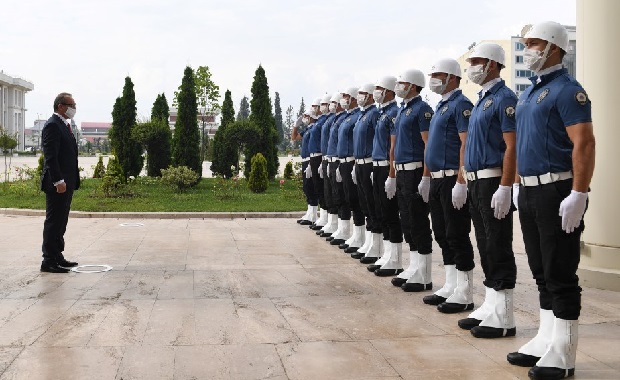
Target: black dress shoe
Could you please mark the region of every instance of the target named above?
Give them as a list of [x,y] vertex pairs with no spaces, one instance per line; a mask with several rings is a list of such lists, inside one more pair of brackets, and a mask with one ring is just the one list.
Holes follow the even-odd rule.
[[516,327],[514,328],[507,329],[490,327],[486,326],[474,326],[470,331],[473,336],[477,338],[487,338],[489,339],[505,337],[512,337],[516,335]]
[[420,292],[430,290],[432,290],[432,282],[427,284],[415,283],[404,283],[401,287],[403,291],[408,292]]
[[368,265],[367,268],[369,272],[373,272],[373,273],[378,269],[380,269],[381,265],[380,265],[370,264],[372,265]]
[[344,243],[343,243],[341,244],[340,244],[338,248],[344,250],[349,247],[348,244]]
[[315,224],[315,225],[310,226],[310,229],[317,231],[321,229],[324,226],[320,226]]
[[525,354],[517,352],[512,352],[507,355],[507,360],[510,364],[523,367],[534,367],[540,358],[536,356]]
[[67,261],[66,259],[62,259],[57,261],[58,266],[62,267],[67,268],[78,266],[78,263],[76,262]]
[[[379,258],[380,257],[368,257],[364,256],[360,258],[360,263],[365,264],[371,264],[376,262]],[[372,270],[368,269],[371,271],[375,271],[373,270],[378,269],[379,266],[376,266],[378,267]]]
[[446,298],[434,294],[432,295],[426,296],[423,298],[423,302],[426,304],[431,305],[439,305],[446,301]]
[[356,250],[355,252],[351,253],[351,258],[359,260],[360,259],[364,257],[364,253],[361,253]]
[[329,242],[330,242],[335,238],[331,236],[332,234],[330,233],[329,235],[325,235],[327,236],[325,240]]
[[316,235],[319,235],[321,237],[326,237],[331,235],[331,233],[327,233],[322,230],[318,230],[316,233]]
[[332,238],[330,241],[330,245],[339,245],[345,242],[345,240],[344,239]]
[[542,367],[534,366],[528,371],[528,375],[530,379],[535,380],[555,380],[562,379],[574,376],[574,369],[563,369],[555,367]]
[[63,268],[59,266],[56,264],[41,264],[40,270],[41,272],[56,273],[68,273],[70,269]]
[[352,247],[351,246],[347,247],[344,251],[346,253],[352,254],[350,253],[356,253],[357,251],[360,247]]
[[299,224],[304,220],[302,219],[298,219],[296,222]]
[[407,279],[396,277],[394,278],[392,278],[391,282],[393,286],[400,287],[405,283],[406,283]]
[[463,318],[465,319],[460,319],[458,322],[458,326],[463,329],[468,330],[470,330],[478,325],[483,321],[475,318]]
[[301,225],[305,225],[303,226],[307,225],[310,226],[308,225],[312,225],[313,222],[312,222],[308,220],[302,220],[298,223]]
[[395,276],[403,272],[403,271],[402,267],[401,269],[376,269],[374,272],[376,276],[383,277]]
[[438,311],[442,312],[443,313],[450,314],[457,313],[469,310],[473,310],[474,306],[474,304],[473,303],[467,304],[451,303],[446,302],[439,304],[437,307]]

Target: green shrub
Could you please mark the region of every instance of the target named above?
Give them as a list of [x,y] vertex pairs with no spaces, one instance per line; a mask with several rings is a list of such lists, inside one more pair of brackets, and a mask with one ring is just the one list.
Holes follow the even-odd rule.
[[294,174],[292,161],[288,161],[285,167],[283,175],[284,178],[289,180],[293,178]]
[[43,171],[44,161],[44,157],[43,153],[41,153],[38,160],[38,165],[36,169],[36,177],[38,180],[41,176]]
[[251,171],[250,176],[248,182],[248,186],[251,191],[255,193],[262,193],[267,189],[269,185],[267,169],[267,162],[264,156],[260,153],[256,153],[251,160]]
[[101,185],[101,189],[105,196],[109,197],[118,195],[119,190],[125,182],[125,179],[122,168],[116,157],[109,157],[108,163],[105,174],[103,175]]
[[186,166],[172,167],[172,166],[167,169],[161,169],[162,177],[161,179],[163,183],[173,186],[179,192],[183,192],[184,190],[195,186],[200,178],[199,174],[192,170]]
[[101,156],[99,156],[99,158],[98,162],[94,168],[93,177],[94,178],[103,178],[103,177],[105,174],[105,168],[103,162],[103,157]]

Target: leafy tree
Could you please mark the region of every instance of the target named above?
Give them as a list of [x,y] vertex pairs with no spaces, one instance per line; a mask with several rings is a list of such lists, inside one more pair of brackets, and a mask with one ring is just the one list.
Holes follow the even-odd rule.
[[[5,172],[4,170],[5,177],[4,182],[8,184],[8,178],[10,170],[11,162],[11,156],[10,158],[11,151],[17,147],[17,139],[16,135],[12,135],[7,132],[4,128],[0,126],[0,148],[2,151],[4,156]],[[9,160],[7,164],[7,157],[9,157]]]
[[132,138],[131,132],[136,123],[137,112],[134,87],[130,77],[126,77],[122,97],[117,98],[112,111],[112,127],[109,132],[109,136],[113,152],[123,170],[125,176],[125,180],[130,176],[139,176],[143,166],[142,148],[139,143]]
[[249,118],[250,114],[250,107],[247,96],[245,96],[241,99],[240,103],[240,107],[239,111],[237,115],[237,121],[245,120]]
[[275,92],[274,109],[274,113],[275,123],[278,139],[278,144],[281,144],[284,140],[283,120],[282,115],[282,111],[280,103],[280,97],[278,92]]
[[269,183],[267,171],[267,162],[264,156],[259,152],[254,155],[251,159],[251,171],[250,176],[248,182],[248,186],[251,191],[255,193],[261,193],[267,190]]
[[234,165],[236,166],[238,162],[238,151],[229,144],[224,138],[227,129],[235,120],[234,106],[232,100],[231,93],[228,89],[225,93],[225,97],[221,108],[222,112],[221,124],[214,137],[213,144],[213,160],[211,166],[212,173],[228,178],[232,177],[232,171],[231,166]]
[[172,143],[172,162],[174,166],[186,166],[197,173],[201,176],[202,170],[202,165],[200,159],[200,146],[199,148],[200,137],[197,118],[197,102],[195,88],[193,69],[187,65],[184,71],[182,82],[177,98],[178,102],[178,113]]
[[161,170],[169,167],[170,163],[170,154],[171,132],[167,122],[162,119],[154,119],[154,120],[138,123],[132,132],[132,137],[141,143],[147,153],[147,175],[151,177],[161,176]]
[[[265,72],[261,64],[256,70],[251,90],[252,96],[250,105],[251,113],[249,118],[261,131],[261,138],[257,142],[255,153],[261,152],[267,161],[267,170],[269,178],[274,178],[278,170],[279,163],[277,153],[277,149],[278,137],[275,125],[275,120],[272,111],[272,106],[269,94],[269,88]],[[246,167],[250,166],[250,160],[254,153],[250,156],[246,156]]]
[[[240,152],[243,152],[246,158],[251,157],[258,151],[257,148],[262,138],[262,130],[254,124],[253,120],[244,120],[232,123],[228,125],[222,137],[226,145],[226,149],[231,152],[231,166],[234,165],[237,170],[241,166],[238,161]],[[247,179],[250,174],[250,170],[251,166],[247,164],[247,159],[244,166],[244,175]]]
[[284,172],[283,175],[284,179],[289,179],[289,180],[293,178],[294,174],[293,166],[292,161],[288,161],[285,166]]
[[301,117],[305,111],[305,104],[303,96],[301,99],[301,102],[298,113],[297,114],[297,118]]
[[105,174],[105,167],[103,163],[103,157],[101,156],[100,155],[97,163],[94,169],[93,176],[93,178],[102,178]]

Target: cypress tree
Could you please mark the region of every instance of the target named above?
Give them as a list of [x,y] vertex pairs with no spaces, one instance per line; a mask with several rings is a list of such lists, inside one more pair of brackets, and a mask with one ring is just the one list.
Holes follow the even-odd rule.
[[235,121],[235,116],[234,107],[230,91],[226,89],[224,100],[221,108],[222,112],[221,124],[215,134],[213,142],[213,159],[211,167],[212,172],[228,178],[232,177],[231,165],[237,165],[237,152],[227,140],[226,142],[224,138],[227,127]]
[[[279,164],[277,153],[277,147],[278,137],[275,125],[275,120],[272,111],[272,106],[269,94],[269,88],[264,69],[260,64],[255,73],[254,79],[251,90],[252,96],[250,105],[251,113],[249,118],[261,131],[261,138],[256,145],[256,153],[261,152],[267,161],[267,170],[269,179],[273,179],[277,172]],[[250,162],[251,158],[254,154],[246,155],[246,167],[250,167]]]
[[284,150],[284,148],[281,144],[284,140],[284,133],[283,122],[282,111],[280,103],[280,97],[278,92],[275,92],[274,109],[275,124],[277,133],[278,139],[277,143],[279,144],[280,150]]
[[202,172],[202,166],[200,160],[200,133],[198,128],[197,109],[197,102],[194,81],[193,69],[189,66],[185,68],[181,86],[178,95],[178,112],[172,144],[172,161],[174,166],[186,166],[196,172],[201,178]]
[[249,118],[250,112],[250,107],[249,105],[247,96],[245,96],[241,99],[240,103],[240,107],[239,111],[237,115],[237,121],[245,120]]
[[151,115],[151,120],[159,119],[165,121],[167,124],[169,120],[169,107],[164,93],[158,94],[156,99],[153,105]]

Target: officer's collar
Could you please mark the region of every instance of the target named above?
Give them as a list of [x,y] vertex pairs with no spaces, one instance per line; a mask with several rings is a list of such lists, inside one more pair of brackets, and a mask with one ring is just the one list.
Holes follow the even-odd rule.
[[366,112],[372,109],[374,108],[372,107],[376,108],[375,104],[373,103],[369,105],[364,107],[360,107],[360,110],[365,113]]
[[396,101],[397,100],[393,99],[389,101],[384,103],[380,104],[379,108],[382,109],[387,107],[392,104],[396,103]]
[[414,103],[416,99],[421,99],[420,95],[419,94],[413,97],[408,99],[404,99],[402,103],[400,104],[403,105],[405,107],[409,106],[409,105]]
[[352,114],[360,111],[359,107],[355,107],[346,111],[348,115],[349,114]]
[[484,97],[487,93],[494,93],[503,85],[504,81],[499,77],[494,79],[483,84],[482,89],[478,94],[480,99]]
[[445,102],[450,100],[460,93],[461,93],[461,89],[459,88],[457,88],[447,93],[442,95],[442,102]]
[[530,79],[534,85],[542,82],[546,82],[550,81],[554,79],[558,76],[567,72],[567,71],[562,64],[558,64],[550,67],[546,69],[540,71],[537,76],[531,77]]

